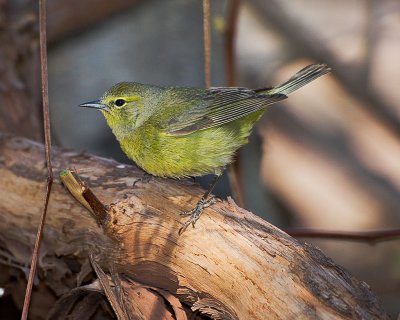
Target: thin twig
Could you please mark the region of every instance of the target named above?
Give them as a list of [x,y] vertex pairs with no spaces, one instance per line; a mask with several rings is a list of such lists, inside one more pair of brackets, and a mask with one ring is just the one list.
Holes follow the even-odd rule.
[[227,86],[236,86],[236,61],[235,46],[237,30],[237,24],[240,4],[240,0],[232,0],[228,10],[227,23],[226,28],[224,33],[225,41],[224,45],[225,45],[226,73],[227,71]]
[[91,264],[97,276],[101,286],[102,287],[107,298],[110,304],[116,315],[118,320],[129,320],[129,317],[125,309],[119,303],[115,293],[111,287],[109,278],[107,276],[96,261],[92,253],[89,256]]
[[[226,64],[226,68],[227,86],[236,86],[236,76],[235,45],[237,25],[238,16],[240,4],[240,0],[232,0],[228,10],[227,25],[224,34],[225,41],[224,42],[224,48]],[[242,189],[242,180],[240,172],[240,152],[238,152],[236,159],[228,168],[228,174],[233,196],[236,202],[240,207],[244,207],[245,204]]]
[[245,203],[242,190],[242,184],[241,169],[240,171],[241,165],[241,159],[240,152],[238,152],[235,161],[229,165],[228,169],[228,173],[229,181],[232,193],[232,195],[238,205],[239,206],[243,208],[245,207]]
[[46,31],[46,5],[45,0],[39,0],[39,13],[40,47],[41,73],[42,89],[42,96],[44,125],[45,147],[47,170],[47,177],[46,192],[44,201],[44,205],[41,218],[37,232],[31,263],[31,267],[30,269],[21,318],[23,320],[27,319],[29,308],[32,291],[33,282],[35,275],[40,247],[47,210],[53,180],[53,176],[51,158],[51,148],[50,125],[48,98],[48,83],[47,60]]
[[373,244],[379,242],[394,240],[400,240],[400,229],[386,230],[363,231],[357,232],[335,231],[324,230],[306,229],[295,229],[287,229],[284,231],[293,237],[300,238],[312,238],[331,239],[348,241],[352,241],[367,242]]
[[114,290],[117,301],[122,310],[123,313],[130,319],[132,318],[128,312],[127,305],[127,303],[123,288],[122,282],[120,276],[116,270],[114,264],[111,264],[109,267],[110,276],[112,281],[114,285],[115,290]]
[[203,0],[203,21],[204,43],[204,57],[205,79],[205,84],[208,89],[211,85],[211,41],[210,18],[210,1],[208,0]]

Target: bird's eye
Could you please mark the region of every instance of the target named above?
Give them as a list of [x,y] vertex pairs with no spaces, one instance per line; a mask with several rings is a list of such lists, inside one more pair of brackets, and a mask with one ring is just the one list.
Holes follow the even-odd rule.
[[119,99],[115,100],[115,106],[120,107],[122,107],[125,103],[126,101],[123,99]]

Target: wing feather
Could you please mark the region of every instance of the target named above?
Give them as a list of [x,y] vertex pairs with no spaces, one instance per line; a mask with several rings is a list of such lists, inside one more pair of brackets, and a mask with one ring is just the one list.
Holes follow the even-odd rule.
[[269,105],[287,98],[287,96],[281,93],[273,94],[259,94],[250,89],[238,87],[236,88],[223,88],[215,87],[207,90],[200,96],[193,100],[198,102],[170,121],[165,129],[170,135],[183,135],[191,133],[195,131],[208,129],[213,127],[220,126],[251,114],[265,108]]

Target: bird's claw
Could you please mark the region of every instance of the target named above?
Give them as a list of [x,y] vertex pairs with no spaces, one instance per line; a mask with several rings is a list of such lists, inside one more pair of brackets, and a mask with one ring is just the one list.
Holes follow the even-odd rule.
[[211,198],[207,200],[203,199],[200,200],[197,204],[195,208],[190,211],[180,213],[181,216],[190,216],[190,217],[183,225],[179,230],[179,235],[181,235],[187,228],[191,223],[194,229],[195,225],[195,224],[200,217],[202,213],[204,208],[206,208],[210,206],[216,202],[216,198],[212,197]]
[[146,172],[142,175],[142,177],[137,179],[133,182],[132,187],[135,188],[138,183],[149,183],[154,177],[153,175],[149,174]]

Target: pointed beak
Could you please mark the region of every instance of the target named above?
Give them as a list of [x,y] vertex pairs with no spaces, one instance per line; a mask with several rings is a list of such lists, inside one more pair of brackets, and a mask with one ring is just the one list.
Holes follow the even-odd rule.
[[99,110],[103,110],[107,108],[108,107],[104,104],[99,101],[101,100],[95,100],[97,101],[93,101],[81,104],[78,106],[81,107],[94,108]]

